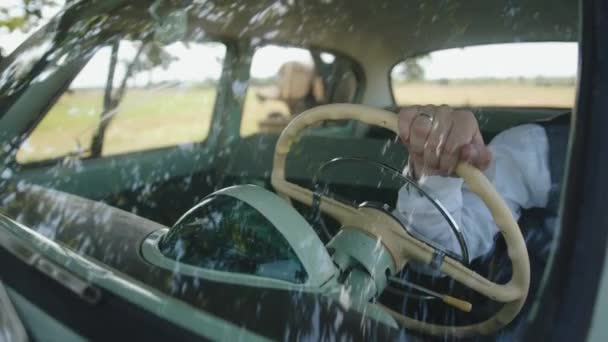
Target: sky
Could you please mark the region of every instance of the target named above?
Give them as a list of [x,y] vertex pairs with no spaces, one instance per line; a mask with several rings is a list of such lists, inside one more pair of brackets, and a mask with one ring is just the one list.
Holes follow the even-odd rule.
[[[577,61],[577,43],[511,43],[440,51],[433,53],[421,63],[424,68],[426,79],[494,77],[498,78],[511,77],[570,77],[576,75]],[[157,68],[151,72],[138,75],[134,82],[139,85],[151,81],[180,81],[187,82],[218,78],[221,71],[221,62],[226,50],[221,44],[191,44],[187,47],[182,43],[175,43],[167,47],[167,51],[178,59],[167,69]],[[274,76],[282,64],[288,61],[298,61],[308,64],[313,64],[310,56],[304,49],[268,46],[259,49],[253,59],[251,73],[253,77],[265,78]],[[73,83],[72,87],[90,87],[103,85],[107,74],[110,52],[108,47],[99,51],[89,62]],[[6,54],[15,49],[29,35],[19,31],[9,33],[0,29],[0,45]],[[121,59],[128,59],[135,55],[136,48],[128,43],[121,45],[119,53]],[[124,66],[118,69],[118,79],[124,71]],[[49,17],[54,10],[48,10],[45,16]],[[17,0],[0,0],[15,3]]]
[[426,77],[430,79],[447,78],[462,78],[493,77],[500,78],[521,76],[526,77],[544,76],[551,77],[567,77],[576,75],[578,60],[577,43],[512,43],[508,44],[499,44],[484,46],[445,50],[431,54],[431,58],[421,63],[425,67]]
[[[577,65],[577,43],[515,43],[445,50],[433,53],[421,63],[424,67],[427,79],[493,77],[497,78],[520,77],[570,77],[575,76]],[[191,44],[187,47],[182,43],[174,43],[165,49],[178,60],[165,69],[157,68],[151,72],[139,74],[134,81],[134,85],[142,85],[148,82],[170,81],[193,82],[220,78],[221,64],[226,50],[222,44]],[[253,59],[251,73],[254,78],[265,78],[274,76],[282,64],[288,61],[297,61],[311,65],[312,61],[307,51],[302,49],[268,46],[259,49]],[[73,83],[73,87],[91,87],[103,85],[107,74],[110,52],[108,48],[100,51],[88,64]],[[122,44],[119,53],[120,59],[134,58],[136,48],[129,44]],[[124,66],[118,69],[118,75],[124,74]]]
[[[5,55],[11,52],[16,48],[28,37],[30,33],[25,33],[18,30],[9,33],[7,28],[0,28],[0,45]],[[32,29],[31,32],[42,26],[60,10],[61,6],[66,1],[62,0],[54,0],[59,6],[46,7],[42,8],[42,17],[37,27]],[[9,11],[8,15],[13,16],[22,16],[22,4],[23,0],[0,0],[2,8],[10,10]]]
[[[444,50],[433,53],[421,63],[424,67],[427,79],[493,77],[497,78],[520,77],[570,77],[575,76],[577,65],[577,43],[517,43]],[[132,85],[143,85],[150,81],[155,82],[165,81],[194,82],[219,78],[222,67],[221,62],[225,54],[225,47],[220,44],[191,44],[187,47],[182,43],[174,43],[166,48],[167,52],[178,59],[166,69],[156,68],[151,72],[141,73],[135,77]],[[258,50],[252,61],[251,76],[257,78],[265,78],[274,76],[282,64],[288,61],[297,61],[311,65],[313,61],[305,49],[266,46]],[[95,87],[104,85],[108,69],[110,52],[108,47],[99,51],[89,62],[72,84],[73,87]],[[128,60],[134,56],[136,51],[136,47],[129,43],[120,45],[119,58]],[[121,78],[125,70],[124,66],[119,66],[117,73],[117,79]]]
[[[164,50],[178,59],[165,69],[159,67],[148,73],[141,73],[135,77],[133,85],[143,85],[150,80],[154,82],[167,81],[195,82],[219,78],[226,49],[222,44],[185,44],[178,42],[167,46]],[[306,50],[295,48],[288,48],[273,46],[268,46],[259,49],[252,62],[252,77],[261,78],[273,77],[284,61],[297,61],[312,65],[312,59]],[[99,51],[88,63],[73,82],[72,87],[91,87],[105,84],[110,57],[110,48],[104,48]],[[119,60],[131,60],[136,55],[136,48],[133,44],[122,42],[119,48]],[[125,67],[121,65],[117,69],[115,78],[120,79],[125,71]],[[192,72],[196,69],[200,72]]]

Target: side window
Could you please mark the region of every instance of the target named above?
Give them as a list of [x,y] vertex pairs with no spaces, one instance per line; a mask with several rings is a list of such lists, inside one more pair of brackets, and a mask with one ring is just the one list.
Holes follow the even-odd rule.
[[475,107],[479,106],[520,107],[569,108],[574,105],[575,81],[577,66],[577,43],[515,43],[488,45],[438,51],[420,57],[408,59],[396,65],[391,72],[392,89],[396,103],[401,106],[421,103],[430,104]]
[[261,132],[268,133],[279,133],[293,117],[310,108],[327,103],[349,103],[355,101],[359,85],[354,66],[354,62],[344,57],[334,55],[330,53],[303,49],[269,45],[257,49],[253,56],[250,73],[250,84],[244,105],[240,132],[243,137]]
[[99,157],[204,141],[208,134],[217,91],[217,85],[223,65],[225,46],[219,43],[187,43],[179,42],[164,46],[158,44],[123,40],[116,44],[102,48],[92,57],[72,82],[68,90],[60,97],[22,145],[17,154],[17,162],[25,163],[72,156],[79,157]]

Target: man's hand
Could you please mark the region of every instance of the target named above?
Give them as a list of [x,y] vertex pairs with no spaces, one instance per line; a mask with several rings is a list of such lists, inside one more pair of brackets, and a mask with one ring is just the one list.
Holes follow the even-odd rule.
[[447,176],[452,175],[457,164],[462,161],[467,162],[484,171],[489,166],[491,159],[491,155],[482,138],[477,121],[472,112],[464,110],[454,110],[448,106],[429,106],[415,106],[404,108],[399,114],[399,125],[400,137],[410,154],[410,165],[413,176],[417,179],[421,176],[440,175]]

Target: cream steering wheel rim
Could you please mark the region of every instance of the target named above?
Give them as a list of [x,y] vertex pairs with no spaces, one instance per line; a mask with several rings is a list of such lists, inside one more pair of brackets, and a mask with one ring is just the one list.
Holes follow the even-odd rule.
[[[399,322],[407,328],[432,335],[443,336],[447,335],[461,337],[492,333],[505,326],[515,318],[521,309],[528,294],[530,279],[530,269],[528,253],[521,231],[509,208],[490,182],[481,171],[467,164],[460,163],[455,171],[467,184],[471,190],[479,196],[490,211],[506,243],[508,255],[512,263],[512,278],[505,284],[494,283],[464,266],[460,262],[448,257],[443,258],[440,270],[462,284],[491,299],[506,304],[495,315],[479,323],[463,326],[450,326],[425,323],[402,315],[389,309],[385,308]],[[291,147],[301,136],[305,129],[323,121],[354,120],[388,129],[399,135],[398,116],[391,112],[361,105],[345,104],[332,104],[313,108],[299,115],[290,122],[277,141],[274,158],[271,182],[276,191],[286,199],[293,199],[308,205],[312,203],[313,193],[309,190],[289,182],[285,178],[286,159]],[[396,227],[389,218],[385,219],[379,214],[361,209],[354,208],[328,198],[322,198],[320,206],[321,210],[339,221],[342,225],[359,229],[378,237],[390,252],[399,270],[410,260],[430,263],[435,251],[429,246],[409,235],[400,227]]]

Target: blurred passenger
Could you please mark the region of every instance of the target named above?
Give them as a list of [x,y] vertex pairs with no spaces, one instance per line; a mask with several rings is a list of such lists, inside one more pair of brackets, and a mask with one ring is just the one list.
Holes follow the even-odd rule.
[[288,108],[290,116],[294,116],[306,110],[324,103],[325,101],[324,87],[322,79],[317,75],[313,67],[300,62],[288,62],[282,65],[278,72],[278,76],[277,87],[257,92],[258,99],[262,101],[269,100],[276,100],[284,102]]
[[287,116],[277,112],[271,112],[266,119],[260,122],[260,127],[262,131],[269,132],[280,133],[293,117],[311,108],[325,103],[325,93],[322,79],[315,72],[314,67],[298,62],[293,61],[283,64],[278,72],[278,77],[277,86],[272,88],[263,90],[256,93],[258,100],[263,101],[272,100],[284,102],[289,112]]

